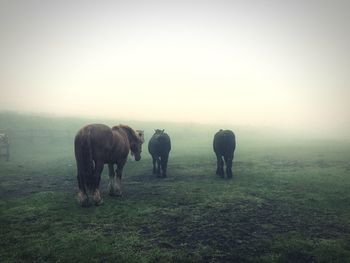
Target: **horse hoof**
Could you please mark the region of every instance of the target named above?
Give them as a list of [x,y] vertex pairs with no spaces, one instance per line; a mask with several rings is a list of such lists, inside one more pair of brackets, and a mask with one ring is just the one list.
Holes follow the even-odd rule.
[[103,204],[103,199],[99,199],[101,200],[95,201],[95,206],[99,206]]
[[216,171],[216,175],[220,177],[224,177],[224,172],[219,170],[220,171]]
[[85,194],[80,191],[79,191],[77,195],[77,200],[79,204],[83,207],[89,207],[90,205],[89,200],[86,194]]
[[121,197],[122,195],[122,193],[114,192],[110,192],[109,195],[113,197]]
[[86,208],[91,206],[91,205],[88,199],[86,199],[82,201],[81,200],[80,205],[84,208]]

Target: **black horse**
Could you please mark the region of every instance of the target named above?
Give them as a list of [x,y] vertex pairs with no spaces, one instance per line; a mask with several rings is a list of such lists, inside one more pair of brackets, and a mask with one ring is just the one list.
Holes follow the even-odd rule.
[[[159,176],[166,177],[167,165],[168,161],[169,153],[171,149],[171,143],[170,138],[168,134],[163,131],[165,130],[156,129],[155,132],[151,138],[148,145],[148,149],[150,154],[151,154],[153,161],[153,174],[157,174],[157,176]],[[156,166],[157,163],[157,168]]]
[[224,130],[220,129],[215,135],[214,137],[213,144],[213,148],[217,158],[217,167],[216,174],[222,177],[224,176],[224,160],[226,164],[226,173],[228,178],[232,178],[233,175],[232,170],[233,161],[235,148],[236,148],[236,141],[234,133],[230,130]]

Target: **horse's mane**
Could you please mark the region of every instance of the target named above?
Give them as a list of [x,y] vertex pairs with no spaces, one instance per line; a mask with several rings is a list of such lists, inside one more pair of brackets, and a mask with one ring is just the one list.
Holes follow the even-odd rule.
[[131,139],[135,141],[138,141],[139,139],[139,138],[135,132],[132,128],[126,125],[120,124],[120,125],[112,127],[112,131],[113,130],[121,129],[126,132],[130,140]]

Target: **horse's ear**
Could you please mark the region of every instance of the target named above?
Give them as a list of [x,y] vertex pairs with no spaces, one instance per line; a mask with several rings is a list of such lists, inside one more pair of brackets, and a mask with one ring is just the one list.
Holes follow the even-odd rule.
[[164,133],[164,129],[163,128],[162,133]]

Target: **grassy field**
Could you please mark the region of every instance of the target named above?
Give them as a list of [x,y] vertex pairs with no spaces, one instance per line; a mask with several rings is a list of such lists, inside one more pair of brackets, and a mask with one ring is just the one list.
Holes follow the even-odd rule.
[[236,131],[237,147],[234,165],[234,178],[230,180],[217,178],[214,173],[216,161],[211,146],[213,134],[219,127],[185,124],[128,122],[134,127],[146,129],[146,143],[154,128],[165,128],[172,138],[173,148],[169,161],[168,179],[156,179],[152,174],[151,160],[145,144],[141,162],[127,162],[123,181],[124,197],[110,197],[107,193],[107,168],[103,174],[101,187],[104,204],[98,207],[80,208],[75,199],[77,189],[75,161],[73,151],[73,137],[78,128],[89,122],[101,122],[112,124],[110,120],[91,120],[27,116],[4,113],[0,116],[0,128],[7,129],[11,140],[11,161],[0,160],[0,221],[1,225],[0,254],[1,262],[326,262],[350,262],[350,143],[343,141],[327,141],[300,139],[294,137],[272,136],[266,131],[256,131],[245,128],[228,127]]

